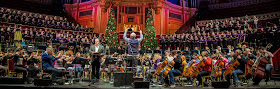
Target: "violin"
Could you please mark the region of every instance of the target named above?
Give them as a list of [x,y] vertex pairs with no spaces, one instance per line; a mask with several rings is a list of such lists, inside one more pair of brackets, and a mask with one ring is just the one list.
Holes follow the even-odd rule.
[[48,55],[50,56],[54,56],[55,54],[53,52]]

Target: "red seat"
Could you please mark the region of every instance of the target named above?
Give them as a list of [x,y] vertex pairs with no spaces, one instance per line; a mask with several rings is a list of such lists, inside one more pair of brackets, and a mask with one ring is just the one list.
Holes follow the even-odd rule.
[[9,66],[8,67],[10,71],[14,71],[14,64],[13,60],[8,60]]

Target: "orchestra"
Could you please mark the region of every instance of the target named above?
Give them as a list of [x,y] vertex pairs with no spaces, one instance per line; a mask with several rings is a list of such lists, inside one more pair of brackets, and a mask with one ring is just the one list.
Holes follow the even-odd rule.
[[[174,76],[182,75],[186,77],[190,81],[194,81],[196,78],[198,82],[197,86],[201,86],[204,82],[204,86],[208,84],[201,80],[203,76],[212,76],[215,81],[230,81],[231,78],[233,78],[233,86],[236,87],[238,75],[243,74],[247,71],[248,76],[254,80],[254,69],[258,67],[257,63],[263,59],[269,62],[265,65],[265,75],[266,73],[265,79],[266,83],[269,79],[270,70],[273,64],[271,59],[274,55],[267,51],[267,48],[263,47],[255,52],[248,48],[246,46],[244,51],[242,51],[242,48],[238,49],[230,49],[232,52],[224,52],[220,49],[217,49],[216,52],[201,51],[201,53],[195,52],[190,56],[189,51],[185,54],[184,51],[179,51],[183,53],[179,53],[177,49],[170,52],[171,51],[166,50],[162,60],[162,54],[155,53],[150,56],[148,54],[144,54],[138,53],[137,58],[141,64],[138,68],[135,76],[140,77],[146,77],[151,75],[155,75],[160,77],[161,82],[163,86],[168,87],[175,88],[174,80]],[[80,52],[75,53],[77,54],[72,54],[61,51],[56,54],[52,52],[53,48],[49,48],[44,52],[40,54],[35,51],[31,52],[29,56],[22,48],[17,49],[13,54],[12,51],[8,51],[8,55],[1,55],[1,61],[2,63],[1,68],[4,69],[7,64],[3,63],[4,62],[10,59],[14,60],[15,65],[15,69],[17,69],[17,72],[23,72],[23,78],[31,84],[33,78],[40,72],[37,64],[42,60],[43,66],[43,71],[51,71],[52,75],[53,82],[55,82],[55,79],[60,73],[65,74],[63,70],[69,70],[69,75],[73,75],[78,78],[82,77],[84,78],[88,78],[89,67],[98,64],[102,66],[98,66],[94,67],[95,69],[99,67],[101,72],[106,71],[106,76],[111,77],[111,72],[109,72],[109,66],[104,64],[107,58],[115,58],[116,60],[121,62],[121,64],[117,63],[114,65],[118,67],[112,67],[112,72],[124,72],[128,70],[123,67],[127,66],[124,57],[122,57],[126,55],[116,53],[111,56],[100,56],[100,60],[95,58],[93,53],[104,50],[98,48],[98,39],[95,40],[96,45],[95,45],[90,49],[92,54],[85,54],[83,57]],[[99,69],[97,69],[95,75],[93,72],[94,81],[98,82]],[[87,60],[92,62],[86,63],[78,62],[77,64],[78,60]],[[246,69],[251,65],[252,68],[250,70]],[[259,81],[255,81],[254,84],[260,83]],[[53,68],[53,62],[56,62]],[[228,48],[232,48],[229,44]],[[22,65],[26,62],[26,66]],[[250,64],[249,61],[254,61]],[[108,81],[107,77],[104,78]],[[188,49],[186,46],[186,51]],[[220,48],[219,46],[216,48]],[[208,47],[205,48],[209,49]]]
[[[158,83],[165,87],[176,88],[175,79],[176,76],[186,77],[188,83],[199,87],[203,87],[210,84],[202,79],[206,76],[210,76],[211,81],[224,81],[231,82],[233,87],[237,87],[238,83],[238,75],[245,75],[247,80],[252,80],[254,85],[258,85],[264,78],[266,83],[270,80],[271,70],[274,67],[272,58],[275,56],[268,49],[272,47],[271,43],[266,46],[267,39],[260,38],[269,36],[274,37],[279,36],[279,30],[276,26],[265,31],[262,27],[260,30],[250,28],[248,23],[244,20],[244,26],[240,21],[230,20],[228,24],[223,22],[221,28],[218,27],[219,22],[206,24],[206,27],[201,28],[197,27],[192,29],[193,31],[189,33],[160,35],[159,40],[160,47],[156,49],[145,49],[141,50],[141,42],[143,39],[143,35],[139,25],[137,26],[140,31],[140,38],[136,38],[136,33],[132,32],[127,39],[127,31],[132,28],[126,29],[123,36],[125,44],[120,46],[117,50],[111,50],[106,43],[102,34],[94,34],[93,36],[81,33],[73,34],[64,31],[56,32],[46,30],[26,29],[11,27],[0,27],[1,42],[5,42],[12,45],[12,40],[22,40],[21,47],[16,43],[17,49],[0,49],[0,70],[1,76],[8,77],[12,76],[8,70],[10,64],[14,65],[15,72],[22,73],[23,80],[28,83],[32,83],[35,78],[47,72],[52,76],[42,76],[51,78],[53,84],[57,83],[58,78],[75,80],[73,78],[89,79],[90,83],[98,85],[101,80],[108,81],[113,81],[113,73],[126,72],[131,72],[131,68],[137,71],[132,71],[135,78],[142,78],[149,80],[156,79]],[[13,22],[27,24],[35,26],[48,27],[59,29],[82,31],[92,29],[85,26],[85,27],[69,23],[66,19],[60,18],[61,21],[55,22],[56,18],[45,18],[33,16],[27,16],[25,12],[22,17],[15,15],[22,13],[11,12],[7,12],[11,14],[8,19],[1,17],[1,21],[7,20]],[[28,47],[25,43],[31,42],[33,43],[40,42],[48,44],[48,47],[41,50]],[[246,42],[252,42],[256,39],[262,39],[254,46],[250,45]],[[19,20],[14,20],[9,18],[22,18]],[[113,60],[115,63],[108,63],[108,60]],[[133,57],[132,61],[128,58]],[[194,30],[199,29],[199,31]]]

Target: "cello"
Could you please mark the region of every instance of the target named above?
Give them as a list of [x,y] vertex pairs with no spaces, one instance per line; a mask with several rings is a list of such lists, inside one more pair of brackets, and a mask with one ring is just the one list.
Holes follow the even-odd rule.
[[[202,51],[201,54],[203,58],[201,59],[200,63],[197,64],[192,73],[190,77],[192,78],[196,78],[197,77],[199,72],[201,72],[206,65],[205,63],[206,61],[205,60],[209,58],[208,55],[209,54],[205,51]],[[208,58],[205,58],[206,57]],[[199,57],[199,59],[200,59],[200,58]],[[211,60],[212,62],[212,59]],[[211,64],[212,66],[212,63]]]
[[225,66],[225,63],[221,61],[223,60],[218,58],[220,58],[220,56],[218,56],[217,59],[219,59],[219,61],[213,73],[212,72],[212,76],[216,77],[217,78],[222,76],[222,67]]
[[[253,79],[252,79],[254,83],[258,84],[264,77],[265,79],[265,70],[266,64],[268,64],[267,58],[265,57],[260,57],[264,54],[262,54],[258,56],[256,61],[253,65],[254,67],[252,71],[253,71]],[[272,44],[269,43],[266,47],[265,50],[266,50],[272,47]]]
[[194,63],[193,60],[191,64],[190,62],[190,66],[186,68],[186,72],[184,73],[182,74],[187,77],[191,77],[191,75],[194,69],[193,65],[194,67]]
[[252,77],[252,67],[254,63],[254,61],[249,58],[249,55],[247,55],[246,60],[247,58],[247,62],[245,70],[246,72],[244,73],[248,73],[246,75],[247,80],[248,79]]
[[197,77],[199,72],[203,70],[203,68],[205,65],[204,60],[206,59],[204,59],[199,63],[197,64],[196,68],[194,68],[193,72],[190,77],[195,78]]
[[[240,64],[237,59],[232,60],[235,61],[224,71],[223,76],[225,77],[226,76],[231,76],[233,72]],[[222,78],[224,79],[226,78]]]
[[155,73],[156,75],[160,75],[160,72],[166,67],[165,71],[163,72],[162,77],[166,77],[168,73],[173,67],[175,63],[173,59],[169,64],[167,61],[169,59],[166,58],[162,63],[160,67],[159,67]]

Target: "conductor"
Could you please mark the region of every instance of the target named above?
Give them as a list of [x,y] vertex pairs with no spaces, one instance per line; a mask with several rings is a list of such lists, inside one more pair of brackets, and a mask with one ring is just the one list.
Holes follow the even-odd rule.
[[[129,47],[128,48],[128,54],[131,55],[137,55],[139,51],[138,52],[138,47],[139,43],[143,40],[143,35],[141,30],[139,28],[140,31],[140,38],[136,39],[136,35],[133,31],[130,35],[130,38],[128,38],[126,37],[128,29],[126,29],[124,35],[123,36],[124,40],[128,43]],[[139,25],[137,26],[139,27]]]

